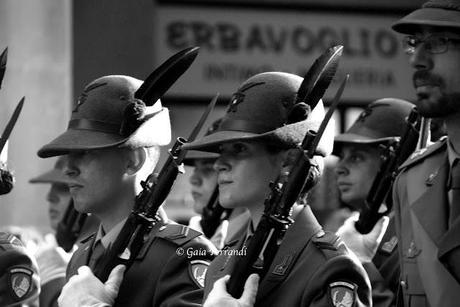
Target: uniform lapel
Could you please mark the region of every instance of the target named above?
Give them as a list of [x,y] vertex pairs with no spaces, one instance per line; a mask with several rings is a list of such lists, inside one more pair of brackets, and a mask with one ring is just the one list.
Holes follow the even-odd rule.
[[426,188],[424,192],[411,206],[411,210],[412,210],[422,226],[434,242],[434,243],[438,245],[442,236],[447,232],[447,213],[448,203],[446,189],[446,185],[448,174],[448,165],[447,154],[442,154],[438,160],[437,158],[433,165],[438,166],[438,168],[428,168],[431,169],[435,169],[427,177],[425,182]]
[[291,225],[286,233],[282,243],[271,265],[266,277],[261,282],[259,288],[257,298],[265,297],[280,283],[288,276],[303,250],[314,234],[315,234],[322,229],[313,214],[309,206],[305,206],[298,214],[293,225]]
[[78,248],[74,253],[68,267],[67,272],[67,279],[76,274],[79,267],[86,265],[88,265],[91,253],[91,247],[93,246],[96,236],[97,235],[93,234],[79,242],[82,244]]
[[442,238],[439,244],[438,257],[443,264],[449,272],[453,275],[456,280],[460,283],[460,218],[457,218]]

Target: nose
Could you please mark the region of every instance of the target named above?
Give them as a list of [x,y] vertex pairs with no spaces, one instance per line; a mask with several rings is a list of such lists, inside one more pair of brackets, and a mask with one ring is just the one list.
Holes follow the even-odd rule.
[[419,44],[415,49],[414,52],[410,55],[409,62],[411,66],[417,70],[424,70],[431,69],[433,66],[432,55],[428,52],[426,50],[423,44]]
[[349,172],[345,162],[343,159],[338,161],[336,168],[335,166],[335,171],[336,177],[342,176],[346,176]]
[[67,159],[67,163],[64,165],[63,169],[63,173],[67,176],[71,178],[74,178],[80,174],[77,164],[77,157],[72,154],[69,154]]
[[224,154],[221,154],[216,160],[213,166],[213,167],[216,172],[227,171],[230,169],[230,165],[228,160],[225,156]]

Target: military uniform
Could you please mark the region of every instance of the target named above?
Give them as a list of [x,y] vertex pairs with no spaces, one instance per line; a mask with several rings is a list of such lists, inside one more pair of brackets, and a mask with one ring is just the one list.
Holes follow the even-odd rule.
[[392,217],[383,238],[371,263],[365,263],[363,265],[370,279],[372,287],[373,306],[392,306],[396,304],[396,300],[399,287],[399,261],[397,249],[398,240],[395,231],[394,218]]
[[448,203],[446,184],[449,174],[449,165],[447,153],[447,140],[446,138],[416,154],[403,165],[401,171],[394,184],[394,201],[396,229],[399,239],[399,253],[401,260],[401,281],[405,306],[458,306],[460,299],[460,285],[452,273],[460,268],[460,257],[452,257],[449,262],[444,261],[448,255],[460,251],[460,219],[456,219],[449,229],[447,225]]
[[[298,214],[293,225],[288,229],[283,242],[277,253],[266,277],[260,282],[255,306],[372,306],[369,279],[360,263],[349,255],[343,244],[336,235],[324,232],[311,211],[310,207],[306,206]],[[238,259],[234,254],[244,250],[246,230],[240,232],[239,240],[230,241],[221,253],[210,265],[206,278],[205,297],[209,294],[215,281],[219,278],[231,273]]]
[[[209,263],[213,257],[214,246],[202,237],[200,233],[182,225],[168,223],[151,233],[145,241],[144,246],[132,265],[126,272],[114,306],[198,306],[202,303],[205,272]],[[74,254],[67,269],[67,278],[77,274],[77,269],[83,265],[88,265],[96,236],[93,234],[82,241],[78,249]]]

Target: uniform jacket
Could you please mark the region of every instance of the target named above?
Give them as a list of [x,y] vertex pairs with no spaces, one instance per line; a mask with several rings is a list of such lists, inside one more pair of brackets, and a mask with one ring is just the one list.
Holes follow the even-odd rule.
[[415,154],[408,161],[401,166],[401,171],[395,181],[393,194],[395,213],[396,230],[399,238],[398,249],[401,262],[401,284],[403,292],[404,306],[458,306],[460,301],[460,284],[455,278],[454,272],[458,272],[460,268],[460,256],[458,255],[460,247],[460,219],[457,219],[449,230],[447,225],[448,203],[446,183],[449,175],[449,168],[446,138]]
[[[343,243],[333,234],[324,232],[307,205],[297,216],[294,224],[289,228],[269,270],[269,272],[260,283],[255,306],[293,306],[371,306],[370,282],[363,268],[357,259],[353,259],[349,256]],[[231,273],[238,256],[230,256],[243,249],[246,230],[241,233],[240,239],[229,242],[219,256],[214,260],[209,268],[206,278],[205,298],[210,291],[214,283],[218,278]]]
[[373,306],[379,307],[390,306],[395,306],[399,285],[399,259],[397,247],[398,240],[395,231],[394,218],[391,218],[387,229],[374,257],[372,262],[364,264],[364,267],[370,279],[372,288],[372,292]]
[[[126,272],[114,306],[201,306],[203,295],[204,279],[207,267],[215,252],[215,247],[198,232],[182,225],[174,224],[166,224],[155,233],[151,232],[138,256],[132,265]],[[95,234],[81,241],[81,245],[72,257],[67,270],[67,279],[76,274],[79,267],[88,264],[90,258],[91,248],[95,239]]]

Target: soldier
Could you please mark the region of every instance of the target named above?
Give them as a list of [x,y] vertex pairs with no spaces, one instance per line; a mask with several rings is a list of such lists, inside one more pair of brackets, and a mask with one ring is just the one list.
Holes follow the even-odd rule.
[[[200,215],[191,217],[189,222],[189,226],[194,229],[203,232],[201,224],[203,221],[206,222],[206,217],[203,217],[204,213],[210,215],[211,212],[204,212],[214,194],[217,188],[217,173],[212,166],[219,155],[213,153],[198,151],[189,151],[186,158],[183,163],[193,167],[193,171],[189,179],[193,201],[193,210]],[[231,237],[244,225],[246,225],[248,219],[248,215],[247,211],[243,209],[237,210],[226,210],[232,212],[223,212],[223,215],[228,215],[221,222],[213,235],[209,238],[214,245],[219,249],[223,248],[226,238]],[[217,119],[208,130],[205,135],[208,135],[216,131],[221,121]],[[208,221],[212,223],[215,221]]]
[[[170,128],[168,110],[162,106],[159,100],[151,106],[146,106],[143,101],[134,98],[134,94],[143,82],[129,76],[111,75],[96,79],[87,86],[79,98],[65,132],[39,150],[38,155],[43,158],[60,155],[67,155],[67,162],[64,171],[70,182],[69,189],[77,211],[94,214],[100,220],[101,224],[97,232],[83,240],[71,259],[67,269],[67,280],[77,274],[92,274],[90,268],[98,267],[98,263],[117,237],[133,207],[136,195],[141,191],[140,181],[145,179],[153,170],[159,159],[159,146],[166,145],[170,139]],[[149,235],[144,237],[144,246],[128,270],[114,302],[115,306],[158,306],[162,305],[189,306],[202,302],[204,275],[212,256],[208,251],[215,249],[201,234],[186,227],[171,222],[159,214],[159,221]],[[64,303],[77,304],[88,301],[86,295],[78,297],[71,291],[60,300]],[[201,251],[201,253],[184,254],[179,251]],[[91,287],[91,282],[82,286]],[[77,275],[74,279],[82,278]]]
[[404,42],[410,65],[413,69],[413,83],[417,99],[415,103],[420,114],[429,118],[438,118],[444,120],[447,137],[416,153],[401,167],[401,171],[394,184],[393,195],[395,211],[395,219],[401,265],[401,282],[405,306],[458,306],[460,299],[460,205],[458,181],[460,174],[457,166],[460,154],[460,0],[433,0],[426,2],[423,6],[399,20],[393,26],[394,30],[405,35]]
[[[224,208],[248,208],[252,219],[235,239],[227,244],[220,255],[213,261],[206,275],[205,300],[217,279],[218,291],[214,291],[204,306],[217,306],[232,299],[221,285],[228,279],[224,275],[232,273],[239,253],[244,252],[247,239],[251,236],[263,213],[265,200],[270,191],[269,185],[280,173],[283,163],[293,163],[286,158],[301,141],[309,129],[317,130],[325,114],[321,101],[305,119],[305,114],[292,114],[302,108],[293,108],[295,97],[303,79],[293,74],[274,72],[257,74],[245,81],[234,95],[221,124],[216,132],[199,140],[185,145],[184,148],[217,152],[221,154],[214,165],[218,173],[219,200]],[[294,210],[295,223],[290,226],[277,254],[272,264],[272,268],[285,268],[281,270],[270,269],[266,276],[260,281],[255,306],[339,306],[371,306],[370,287],[368,278],[360,263],[349,255],[344,245],[337,236],[323,231],[308,205],[298,205]],[[323,157],[331,152],[332,146],[333,127],[329,126],[321,140],[315,156],[315,164],[321,169]],[[256,281],[248,279],[248,288],[252,289]],[[291,118],[298,118],[289,123]]]
[[[412,103],[400,99],[390,98],[385,98],[373,102],[361,113],[353,124],[346,132],[335,137],[333,154],[340,158],[336,166],[337,183],[342,201],[358,212],[363,208],[374,180],[382,164],[382,146],[386,147],[399,140],[406,127],[406,118],[414,106]],[[364,236],[357,232],[354,225],[358,216],[353,216],[339,229],[338,233],[350,249],[357,255],[367,272],[371,281],[373,302],[374,306],[394,306],[399,285],[399,260],[396,246],[398,241],[395,233],[393,217],[386,232],[383,228],[386,223],[382,220],[375,226],[372,232]],[[362,245],[360,243],[367,241],[382,241],[377,250],[367,249],[366,244]],[[383,204],[381,213],[389,209]]]
[[40,292],[40,278],[38,275],[38,268],[35,259],[26,249],[20,240],[11,234],[4,232],[0,232],[0,306],[38,306],[38,296]]

